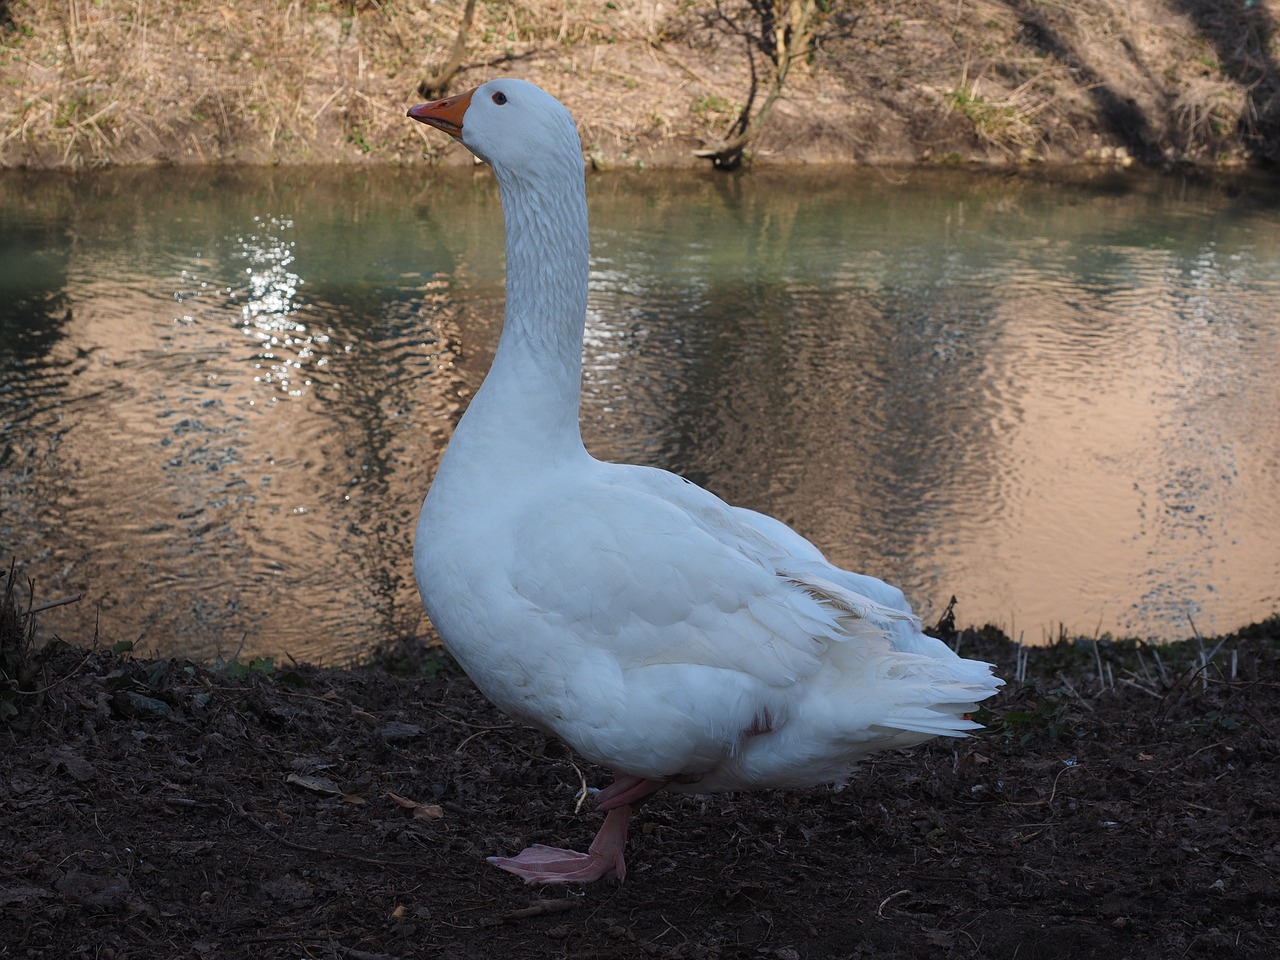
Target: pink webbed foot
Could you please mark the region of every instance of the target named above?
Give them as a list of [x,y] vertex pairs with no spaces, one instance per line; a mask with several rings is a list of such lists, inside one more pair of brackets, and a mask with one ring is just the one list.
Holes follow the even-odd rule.
[[601,879],[615,877],[620,880],[625,876],[625,865],[621,856],[613,861],[591,854],[538,844],[527,848],[515,857],[489,857],[488,862],[519,877],[532,884],[573,883],[591,883]]
[[586,854],[539,844],[528,847],[515,857],[489,857],[488,862],[523,879],[528,883],[589,883],[612,877],[621,882],[625,877],[626,870],[623,853],[631,814],[631,806],[623,805],[610,810],[598,834]]

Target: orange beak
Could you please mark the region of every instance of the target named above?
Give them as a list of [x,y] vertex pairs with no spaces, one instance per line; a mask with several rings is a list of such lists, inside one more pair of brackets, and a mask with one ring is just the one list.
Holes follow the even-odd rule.
[[407,116],[437,128],[457,139],[461,139],[463,118],[471,102],[474,89],[462,94],[414,106],[407,111]]

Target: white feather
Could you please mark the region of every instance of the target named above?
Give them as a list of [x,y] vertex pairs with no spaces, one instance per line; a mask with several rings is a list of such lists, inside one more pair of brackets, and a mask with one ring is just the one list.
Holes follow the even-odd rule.
[[414,568],[427,610],[447,648],[498,707],[563,739],[584,756],[621,774],[670,781],[672,789],[699,791],[802,786],[844,779],[867,753],[943,735],[961,735],[977,726],[963,716],[1000,686],[987,664],[965,660],[923,633],[900,592],[876,579],[838,569],[810,542],[773,518],[728,505],[710,493],[662,470],[596,461],[582,447],[578,424],[582,338],[587,282],[587,229],[581,161],[571,119],[559,104],[536,87],[516,81],[494,81],[475,90],[463,124],[463,142],[492,164],[499,180],[507,229],[508,297],[504,330],[492,370],[455,432],[423,507],[415,545]]

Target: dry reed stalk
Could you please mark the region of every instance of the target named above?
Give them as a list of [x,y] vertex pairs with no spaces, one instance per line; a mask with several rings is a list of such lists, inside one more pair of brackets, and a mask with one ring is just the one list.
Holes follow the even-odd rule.
[[1106,676],[1104,672],[1098,640],[1098,634],[1096,630],[1093,640],[1093,650],[1095,661],[1100,693],[1105,691],[1106,687]]

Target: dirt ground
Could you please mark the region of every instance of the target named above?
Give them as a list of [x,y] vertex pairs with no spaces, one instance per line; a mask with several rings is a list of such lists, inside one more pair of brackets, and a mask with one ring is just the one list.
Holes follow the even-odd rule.
[[392,652],[349,672],[255,662],[210,666],[53,644],[36,654],[11,637],[0,663],[0,958],[147,958],[780,958],[1273,958],[1280,955],[1280,618],[1223,639],[1158,647],[1078,641],[1020,652],[995,630],[943,633],[967,655],[995,661],[1010,684],[983,715],[986,734],[874,758],[845,789],[700,798],[659,795],[639,811],[625,884],[531,889],[483,860],[537,842],[586,845],[600,820],[589,804],[574,813],[580,785],[608,782],[553,741],[504,719],[438,651]]

